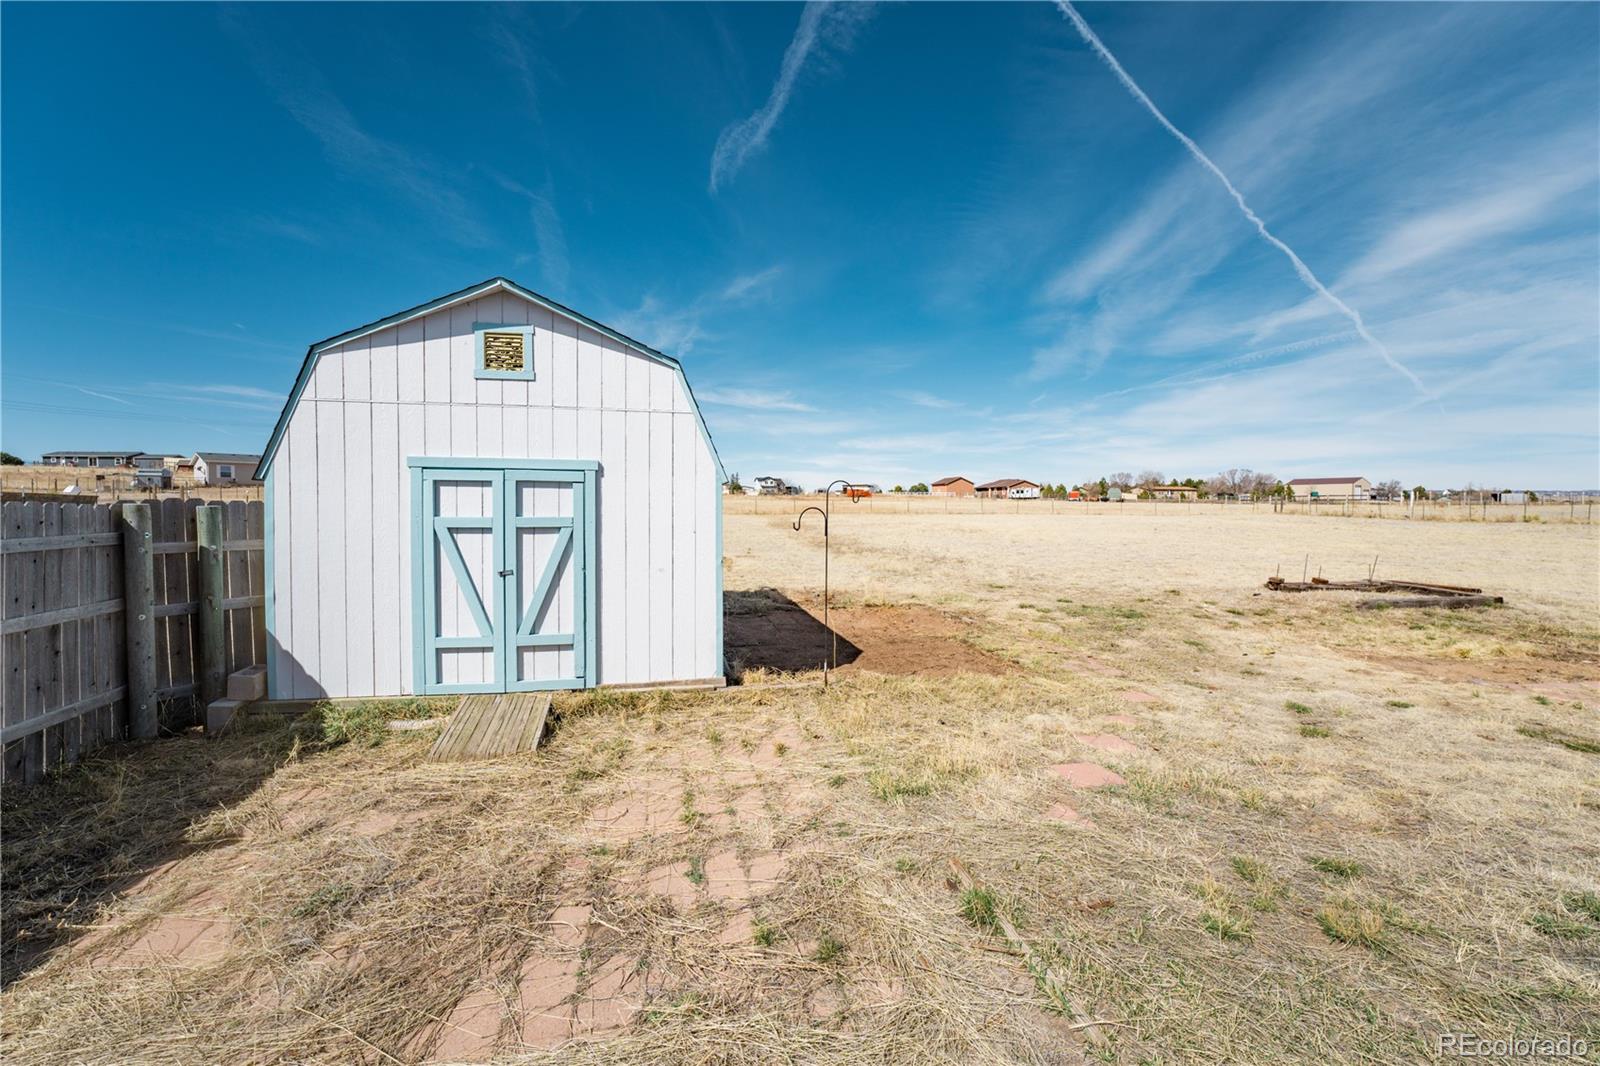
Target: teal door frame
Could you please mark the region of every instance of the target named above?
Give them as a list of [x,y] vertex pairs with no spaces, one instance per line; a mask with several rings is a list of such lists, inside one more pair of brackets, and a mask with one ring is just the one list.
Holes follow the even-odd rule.
[[[599,463],[588,460],[520,459],[417,456],[407,460],[412,476],[413,683],[417,694],[520,691],[594,687],[596,674],[596,487]],[[438,553],[433,544],[440,537],[461,587],[474,589],[449,530],[463,528],[493,529],[494,581],[469,605],[480,632],[476,637],[441,637],[437,635]],[[562,531],[539,577],[528,611],[519,611],[518,572],[517,532],[526,528]],[[434,483],[455,480],[477,481],[490,486],[492,517],[434,516]],[[437,679],[439,650],[480,648],[494,652],[495,678],[490,683],[446,684]],[[573,504],[570,518],[517,514],[517,484],[528,480],[570,484]],[[573,677],[518,682],[513,665],[524,647],[564,646],[573,648]],[[556,582],[562,557],[570,553],[575,625],[571,634],[537,633],[533,631]]]

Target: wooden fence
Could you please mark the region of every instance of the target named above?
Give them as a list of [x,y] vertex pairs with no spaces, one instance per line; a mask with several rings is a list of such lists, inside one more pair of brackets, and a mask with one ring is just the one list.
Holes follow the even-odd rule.
[[263,504],[239,501],[203,506],[201,501],[170,499],[114,506],[7,501],[0,509],[0,581],[4,591],[0,618],[0,710],[4,781],[32,783],[103,745],[125,739],[154,737],[160,727],[181,728],[197,722],[205,702],[221,696],[229,672],[265,662]]

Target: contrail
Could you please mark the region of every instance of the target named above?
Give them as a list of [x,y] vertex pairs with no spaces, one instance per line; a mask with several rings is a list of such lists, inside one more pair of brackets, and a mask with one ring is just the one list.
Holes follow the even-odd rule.
[[1074,8],[1069,0],[1056,0],[1057,6],[1073,24],[1083,39],[1102,59],[1122,84],[1193,157],[1222,183],[1243,214],[1255,227],[1263,238],[1282,252],[1291,262],[1297,274],[1306,286],[1324,298],[1351,321],[1358,335],[1377,351],[1389,367],[1406,378],[1421,392],[1427,393],[1419,378],[1391,355],[1387,347],[1368,330],[1361,315],[1329,290],[1290,247],[1270,232],[1262,220],[1249,206],[1240,192],[1223,172],[1194,141],[1175,126],[1131,77]]
[[825,58],[829,51],[841,52],[850,46],[854,33],[872,14],[872,4],[863,2],[836,3],[831,0],[807,0],[794,36],[785,52],[778,77],[766,102],[751,115],[725,128],[718,137],[711,161],[709,188],[713,194],[743,166],[750,157],[763,149],[778,120],[786,109],[802,69],[813,52]]

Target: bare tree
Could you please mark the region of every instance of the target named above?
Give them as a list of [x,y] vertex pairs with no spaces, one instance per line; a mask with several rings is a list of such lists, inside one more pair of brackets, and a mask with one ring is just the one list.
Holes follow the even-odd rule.
[[1207,481],[1208,490],[1214,495],[1237,495],[1240,490],[1240,470],[1236,468],[1231,468],[1227,470],[1221,471]]
[[1261,497],[1270,494],[1277,482],[1275,475],[1265,472],[1257,472],[1247,468],[1230,468],[1216,474],[1205,482],[1205,491],[1214,496],[1226,495],[1243,498]]
[[1139,474],[1135,483],[1140,486],[1162,485],[1167,483],[1165,476],[1161,471],[1148,469]]
[[1104,480],[1111,486],[1117,487],[1126,490],[1131,489],[1135,484],[1131,473],[1127,472],[1118,472],[1106,475]]

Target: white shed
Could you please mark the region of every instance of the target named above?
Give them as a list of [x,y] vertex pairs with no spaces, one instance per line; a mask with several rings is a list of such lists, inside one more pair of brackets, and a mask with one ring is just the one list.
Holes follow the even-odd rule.
[[311,345],[258,468],[266,493],[266,608],[269,696],[274,699],[504,691],[722,681],[722,467],[679,362],[504,278],[496,278]]

